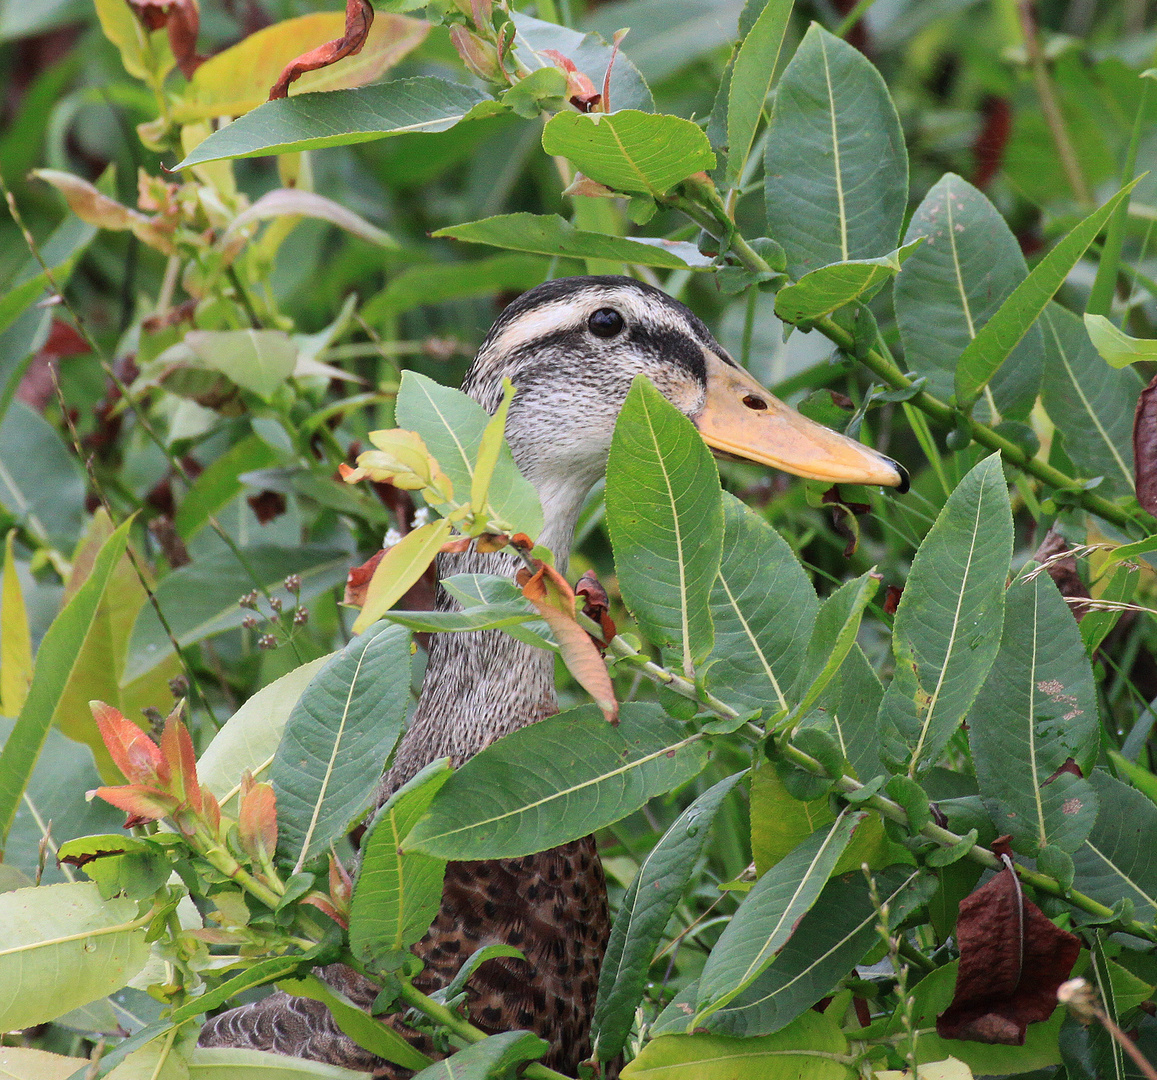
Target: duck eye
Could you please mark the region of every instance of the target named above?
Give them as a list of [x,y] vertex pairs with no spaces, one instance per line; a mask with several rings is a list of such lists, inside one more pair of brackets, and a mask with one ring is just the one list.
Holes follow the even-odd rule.
[[610,308],[601,308],[592,313],[588,320],[588,328],[593,335],[603,338],[611,338],[620,333],[624,327],[624,319],[617,310]]
[[768,408],[767,402],[762,398],[756,395],[748,394],[742,398],[743,404],[750,409],[757,411],[762,411]]

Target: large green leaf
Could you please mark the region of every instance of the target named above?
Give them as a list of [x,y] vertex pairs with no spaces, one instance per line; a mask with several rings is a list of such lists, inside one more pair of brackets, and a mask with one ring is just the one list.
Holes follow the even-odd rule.
[[355,638],[316,673],[290,714],[269,773],[276,794],[280,853],[300,871],[303,864],[344,833],[353,819],[367,807],[388,756],[404,725],[410,694],[410,638],[405,628],[379,622]]
[[546,153],[567,158],[586,176],[617,191],[658,197],[694,173],[715,167],[715,156],[703,131],[693,122],[675,116],[647,113],[636,110],[625,110],[612,113],[559,112],[550,118],[543,131],[542,144]]
[[267,400],[293,374],[298,358],[297,346],[284,331],[243,329],[224,331],[190,331],[177,348],[187,348],[196,359],[209,368],[223,374],[233,382]]
[[297,95],[265,103],[207,137],[177,166],[178,170],[220,159],[268,155],[364,142],[405,133],[444,131],[463,120],[495,115],[506,110],[502,105],[479,90],[431,76],[418,76],[374,86]]
[[527,726],[498,740],[466,762],[440,790],[426,816],[419,821],[402,848],[450,859],[511,858],[555,847],[616,822],[658,794],[668,792],[700,772],[706,761],[706,748],[696,735],[686,736],[681,726],[651,703],[624,703],[618,726],[609,725],[596,705],[585,705]]
[[598,998],[592,1022],[592,1031],[599,1059],[607,1062],[618,1055],[629,1036],[636,1008],[641,1000],[654,953],[706,842],[714,818],[723,800],[744,773],[735,773],[704,792],[672,824],[645,858],[616,915],[600,975]]
[[883,771],[880,758],[877,718],[884,691],[879,678],[858,643],[849,652],[829,689],[830,701],[829,711],[832,716],[832,730],[848,763],[852,765],[861,781],[867,782]]
[[372,1074],[350,1070],[316,1061],[267,1052],[237,1048],[213,1047],[196,1047],[190,1057],[189,1080],[368,1080]]
[[514,1070],[523,1063],[536,1060],[549,1050],[549,1043],[530,1032],[516,1030],[490,1036],[455,1052],[452,1056],[426,1068],[414,1076],[412,1080],[484,1080],[515,1075]]
[[708,687],[730,703],[752,709],[763,708],[765,717],[788,707],[790,690],[805,654],[818,608],[815,592],[793,551],[777,532],[739,500],[728,494],[723,495],[724,525],[721,564],[710,596],[710,610],[714,625],[714,644],[707,673]]
[[718,473],[710,452],[692,424],[651,385],[644,375],[635,378],[615,427],[608,461],[606,498],[607,516],[623,598],[650,639],[680,658],[683,669],[688,676],[712,648],[713,634],[709,602],[718,570],[723,533],[723,516]]
[[40,253],[44,266],[37,258],[30,256],[20,271],[7,281],[0,290],[0,332],[7,330],[27,308],[38,300],[49,284],[50,277],[57,287],[63,288],[80,256],[99,230],[71,214],[41,246]]
[[1120,202],[1128,197],[1134,185],[1130,184],[1097,210],[1084,219],[1040,261],[967,345],[957,361],[955,379],[956,397],[964,406],[972,403],[1045,309],[1051,299],[1101,230]]
[[1019,579],[1008,590],[1000,651],[970,713],[969,738],[980,792],[1000,834],[1012,834],[1015,849],[1034,856],[1039,846],[1050,843],[1072,852],[1089,834],[1097,815],[1097,799],[1088,781],[1061,768],[1069,758],[1087,773],[1098,750],[1100,729],[1096,686],[1075,619],[1049,575],[1039,572],[1030,580]]
[[375,817],[368,835],[362,842],[362,862],[351,904],[349,935],[351,948],[361,961],[373,968],[389,955],[396,955],[422,938],[437,914],[441,900],[445,861],[417,852],[402,852],[401,844],[451,774],[447,758],[429,764],[389,798]]
[[866,818],[866,814],[843,812],[828,830],[817,831],[762,876],[743,900],[709,955],[699,981],[698,998],[693,1016],[689,1016],[687,1030],[692,1031],[751,985],[775,958],[791,936],[799,920],[814,904],[858,825]]
[[187,541],[215,514],[246,488],[240,477],[244,474],[280,464],[281,457],[270,445],[255,434],[249,434],[214,459],[197,477],[178,507],[174,519],[174,525],[181,537]]
[[808,272],[796,283],[781,289],[776,298],[775,311],[782,320],[794,323],[818,318],[855,301],[867,302],[901,270],[903,264],[919,245],[918,239],[882,256],[829,264]]
[[95,883],[77,882],[17,890],[0,894],[0,924],[3,928],[3,939],[0,943],[0,1029],[10,1031],[43,1023],[119,990],[142,969],[149,955],[144,922],[138,919],[136,902],[123,898],[103,900]]
[[639,1055],[624,1068],[621,1074],[623,1080],[744,1080],[847,1080],[848,1070],[841,1058],[847,1053],[847,1042],[835,1019],[817,1012],[806,1012],[781,1031],[756,1039],[742,1039],[719,1035],[664,1035],[647,1043]]
[[908,195],[907,157],[899,121],[883,80],[863,54],[813,23],[781,78],[769,127],[765,164],[768,231],[787,251],[789,270],[795,278],[828,264],[883,256],[896,249]]
[[[1095,769],[1088,778],[1101,804],[1094,828],[1085,843],[1072,854],[1076,872],[1074,887],[1110,907],[1126,896],[1135,906],[1135,917],[1142,921],[1152,921],[1157,914],[1157,807],[1139,791],[1122,783],[1100,769]],[[1078,920],[1081,913],[1073,911]]]
[[789,22],[794,0],[768,0],[744,39],[734,58],[728,90],[727,121],[727,179],[734,184],[740,179],[747,161],[780,55]]
[[934,764],[948,739],[964,719],[997,654],[1003,622],[1005,585],[1012,549],[1012,523],[1010,505],[999,456],[991,455],[973,468],[953,492],[915,555],[896,615],[893,637],[896,671],[880,709],[883,755],[913,774]]
[[538,215],[527,213],[513,213],[444,228],[432,234],[436,237],[452,237],[466,242],[484,244],[530,253],[588,259],[603,259],[671,269],[709,269],[714,263],[689,242],[639,237],[627,238],[579,229],[558,215]]
[[[927,376],[930,391],[946,398],[954,391],[954,374],[959,356],[1029,272],[1019,245],[1005,221],[984,194],[955,174],[948,173],[932,187],[914,214],[904,238],[909,242],[923,236],[924,241],[896,278],[894,292],[896,315],[909,371]],[[999,416],[1024,419],[1033,406],[1040,384],[1043,349],[1039,327],[1033,324],[990,383],[992,401]]]
[[0,855],[24,793],[43,747],[58,700],[74,671],[81,650],[107,586],[127,544],[131,519],[120,526],[104,544],[85,583],[65,606],[45,634],[37,651],[31,685],[16,723],[0,754]]
[[[443,385],[419,373],[404,371],[397,401],[396,420],[400,427],[417,432],[452,483],[456,500],[467,501],[470,495],[475,464],[484,433],[490,417],[482,406],[462,392]],[[513,531],[525,532],[533,538],[537,537],[543,526],[542,511],[535,488],[520,474],[507,445],[503,442],[489,489],[488,502],[500,520],[510,525]]]
[[1114,370],[1100,359],[1079,317],[1053,303],[1041,318],[1046,360],[1042,388],[1042,404],[1064,440],[1064,450],[1080,475],[1089,479],[1105,477],[1098,490],[1107,495],[1134,493],[1132,430],[1134,413],[1141,383],[1133,369]]
[[[203,556],[167,575],[156,588],[154,594],[179,644],[183,647],[239,626],[250,612],[238,606],[238,599],[260,584],[290,608],[294,600],[281,584],[290,573],[301,577],[300,600],[307,601],[345,580],[351,556],[345,550],[305,544],[293,549],[264,545],[243,549],[244,567],[233,553],[225,551]],[[142,609],[133,628],[122,682],[126,684],[150,670],[173,653],[172,642],[151,603]]]

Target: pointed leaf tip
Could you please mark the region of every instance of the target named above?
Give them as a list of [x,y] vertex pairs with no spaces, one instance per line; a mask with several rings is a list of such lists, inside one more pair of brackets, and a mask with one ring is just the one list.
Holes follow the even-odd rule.
[[91,701],[90,708],[105,745],[116,766],[130,782],[147,784],[159,781],[167,784],[169,777],[169,768],[160,750],[148,735],[135,724],[127,719],[116,708],[101,701]]

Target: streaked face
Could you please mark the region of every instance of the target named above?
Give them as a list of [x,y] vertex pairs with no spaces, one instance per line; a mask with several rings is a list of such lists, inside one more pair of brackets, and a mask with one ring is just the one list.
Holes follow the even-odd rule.
[[896,463],[864,445],[813,422],[774,397],[732,360],[691,310],[656,289],[630,278],[575,277],[549,282],[521,296],[504,311],[487,336],[463,387],[491,411],[497,407],[503,377],[509,377],[519,391],[513,401],[506,434],[520,467],[539,486],[561,470],[592,484],[604,469],[615,421],[634,377],[642,373],[695,424],[705,441],[718,455],[761,463],[812,479],[907,488],[907,474]]

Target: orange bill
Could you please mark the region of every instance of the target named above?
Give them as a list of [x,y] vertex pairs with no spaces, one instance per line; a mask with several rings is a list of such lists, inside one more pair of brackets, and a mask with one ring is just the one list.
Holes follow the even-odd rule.
[[805,478],[841,483],[898,487],[901,493],[908,491],[909,475],[897,462],[856,441],[812,421],[771,395],[744,369],[728,365],[708,351],[706,404],[695,424],[707,445],[717,454],[767,465]]

